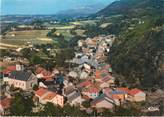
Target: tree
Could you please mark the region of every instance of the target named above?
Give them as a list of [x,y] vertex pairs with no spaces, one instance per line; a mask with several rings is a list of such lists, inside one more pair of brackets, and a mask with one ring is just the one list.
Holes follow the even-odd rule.
[[35,84],[33,87],[33,91],[34,89],[35,91],[38,89],[38,85]]
[[62,114],[62,109],[58,106],[57,106],[52,103],[48,102],[49,103],[46,103],[44,107],[44,111],[40,113],[41,115],[48,116],[61,116]]
[[113,115],[113,113],[108,109],[104,109],[106,110],[102,112],[101,115],[101,116],[106,117],[114,116]]
[[115,84],[116,86],[120,86],[120,82],[118,78],[115,79]]
[[133,107],[124,108],[122,107],[118,107],[115,112],[115,116],[138,116],[142,114],[140,111]]
[[0,57],[9,56],[10,56],[10,51],[5,49],[1,49],[0,52]]
[[30,61],[31,63],[36,65],[37,64],[42,64],[43,63],[43,59],[36,55],[32,55],[30,59]]
[[56,28],[54,28],[51,30],[51,34],[52,33],[56,32]]
[[63,109],[63,116],[83,116],[81,117],[85,116],[83,117],[87,116],[86,113],[80,110],[79,107],[68,105],[70,104],[66,104]]
[[84,101],[82,104],[82,106],[86,107],[84,108],[89,108],[90,106],[90,102],[88,101]]
[[29,48],[25,48],[21,50],[21,52],[22,56],[28,59],[31,57],[31,50]]
[[24,116],[27,115],[25,116],[29,115],[27,116],[31,115],[32,111],[32,108],[34,104],[33,103],[32,98],[22,96],[20,93],[17,93],[14,97],[14,99],[12,100],[10,109],[11,115],[20,116]]

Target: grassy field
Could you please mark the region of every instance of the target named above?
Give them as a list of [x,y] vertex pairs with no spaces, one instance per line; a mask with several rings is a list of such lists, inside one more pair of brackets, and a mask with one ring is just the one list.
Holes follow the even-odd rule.
[[33,44],[37,44],[52,43],[52,40],[46,36],[49,30],[29,30],[27,31],[16,31],[8,32],[5,37],[0,40],[0,42],[1,48],[10,47],[14,46],[13,47],[13,48],[19,46],[19,47],[22,46],[26,45],[28,41],[29,42]]

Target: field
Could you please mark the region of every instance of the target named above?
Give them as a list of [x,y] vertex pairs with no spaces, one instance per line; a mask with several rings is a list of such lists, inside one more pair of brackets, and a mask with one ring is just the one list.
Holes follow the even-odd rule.
[[[7,48],[15,49],[20,47],[24,47],[26,45],[30,43],[31,44],[41,44],[52,43],[53,41],[52,39],[47,37],[47,35],[50,30],[26,30],[22,31],[15,31],[7,32],[7,34],[3,37],[0,40],[0,49],[9,49]],[[56,30],[55,34],[62,34],[66,40],[68,40],[75,36],[71,33],[71,30],[75,28],[78,25],[84,26],[89,25],[87,24],[94,25],[96,21],[97,20],[85,20],[87,21],[82,21],[70,22],[66,24],[61,24],[49,25],[49,28],[55,28]],[[77,30],[74,30],[76,34],[83,37],[85,36],[84,34],[85,30],[79,29],[75,29]]]
[[10,47],[12,48],[21,47],[27,44],[27,43],[36,44],[52,43],[52,40],[51,39],[46,37],[47,34],[49,30],[28,30],[26,31],[15,31],[9,32],[5,35],[6,36],[2,38],[0,44],[1,48],[5,48]]
[[77,25],[85,25],[90,24],[91,25],[95,25],[95,24],[97,20],[84,20],[86,21],[82,21],[70,22],[70,24]]

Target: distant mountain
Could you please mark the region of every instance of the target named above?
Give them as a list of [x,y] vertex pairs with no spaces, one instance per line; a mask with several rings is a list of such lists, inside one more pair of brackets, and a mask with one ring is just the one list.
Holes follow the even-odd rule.
[[[104,20],[100,21],[105,23],[109,22],[112,24],[105,29],[102,29],[110,33],[115,34],[119,37],[115,42],[111,50],[109,58],[109,63],[111,63],[115,72],[125,77],[124,81],[126,81],[133,86],[138,86],[142,88],[159,88],[159,86],[164,89],[164,32],[164,0],[119,0],[121,1],[116,1],[109,5],[95,14],[94,13],[94,17],[104,17]],[[116,19],[111,20],[105,19],[107,16],[108,18],[111,16]],[[113,17],[114,16],[121,16],[119,17]]]
[[97,4],[87,6],[83,6],[78,8],[70,9],[58,12],[56,15],[59,16],[64,16],[67,17],[65,16],[76,17],[87,16],[95,13],[99,11],[105,7],[105,5],[101,3],[97,3]]

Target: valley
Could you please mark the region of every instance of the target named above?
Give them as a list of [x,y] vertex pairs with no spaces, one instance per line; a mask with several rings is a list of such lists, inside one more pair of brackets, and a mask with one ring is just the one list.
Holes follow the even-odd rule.
[[[1,24],[0,54],[1,64],[0,72],[2,77],[1,77],[3,96],[10,100],[12,96],[14,97],[8,115],[12,114],[19,115],[29,115],[29,111],[32,116],[47,116],[51,115],[62,116],[111,116],[162,116],[164,113],[164,56],[164,0],[121,0],[115,1],[104,8],[95,13],[80,16],[76,15],[64,16],[51,15],[31,16],[3,16]],[[24,99],[29,101],[29,107],[25,107]],[[19,111],[18,107],[24,107],[24,110]],[[31,77],[27,77],[29,73]]]

